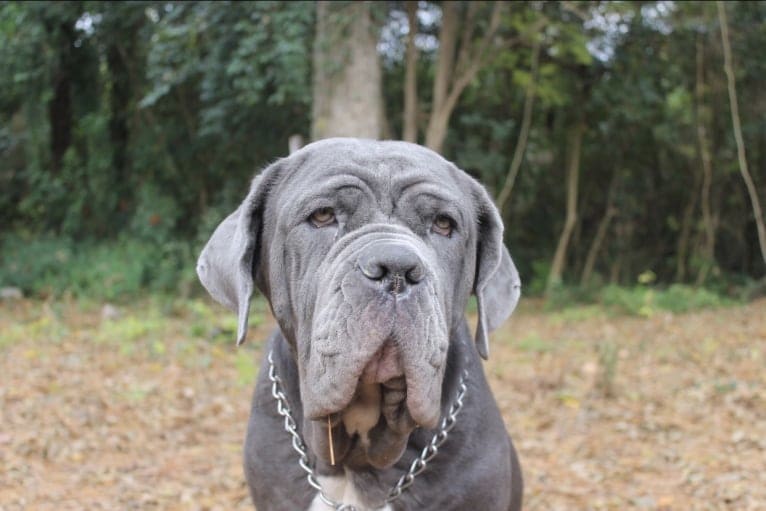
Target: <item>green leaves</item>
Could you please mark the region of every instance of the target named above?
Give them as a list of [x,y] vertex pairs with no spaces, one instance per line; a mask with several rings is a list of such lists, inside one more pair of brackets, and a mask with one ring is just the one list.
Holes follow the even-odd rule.
[[[287,153],[288,136],[308,133],[311,122],[315,2],[49,2],[0,2],[0,235],[22,230],[30,237],[115,241],[123,235],[152,246],[167,246],[168,273],[190,263],[184,259],[238,202],[255,169]],[[526,90],[532,82],[533,47],[541,43],[528,141],[512,197],[505,210],[507,241],[529,283],[544,275],[563,216],[566,133],[581,110],[586,120],[576,234],[564,281],[576,279],[607,206],[612,182],[616,210],[593,269],[602,281],[632,282],[650,266],[661,283],[693,272],[698,264],[700,193],[697,119],[705,120],[712,148],[711,212],[717,223],[716,263],[723,277],[762,275],[764,268],[756,253],[753,226],[737,171],[716,18],[708,5],[697,3],[566,2],[517,3],[506,6],[479,73],[458,98],[444,146],[445,155],[497,192],[506,179],[523,116]],[[728,7],[745,142],[757,187],[766,182],[765,118],[766,40],[764,3],[737,2]],[[384,60],[385,102],[392,139],[402,135],[405,16],[398,3],[377,3],[375,9],[385,33],[379,48]],[[420,1],[417,74],[419,133],[425,132],[431,108],[442,4]],[[704,45],[704,100],[695,99],[695,43]],[[481,4],[468,37],[480,38],[487,28],[491,4]],[[342,66],[344,55],[331,53],[328,69]],[[342,31],[355,20],[338,18],[332,29]],[[55,99],[68,101],[53,115]],[[461,51],[463,32],[459,30],[456,52]],[[469,3],[461,3],[459,11],[467,15]]]
[[[232,109],[245,107],[252,108],[263,102],[280,107],[291,102],[307,104],[310,97],[310,38],[313,21],[313,7],[305,2],[282,4],[270,2],[252,3],[210,3],[176,4],[172,11],[157,22],[148,59],[148,75],[153,87],[141,102],[142,107],[150,106],[169,93],[172,88],[184,84],[198,87],[198,94],[205,107],[229,100]],[[219,113],[207,114],[203,108],[201,117],[207,121],[223,118]]]

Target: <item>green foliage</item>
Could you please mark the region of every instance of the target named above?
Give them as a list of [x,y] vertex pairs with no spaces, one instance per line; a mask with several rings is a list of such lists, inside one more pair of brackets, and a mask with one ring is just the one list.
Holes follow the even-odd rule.
[[519,350],[534,353],[542,353],[552,351],[556,345],[552,341],[546,340],[535,334],[531,334],[518,341],[518,343],[514,343],[518,348]]
[[194,274],[194,255],[187,243],[168,241],[159,244],[125,237],[108,243],[76,242],[70,239],[48,237],[40,238],[8,237],[0,245],[2,256],[0,267],[0,286],[17,286],[27,294],[42,296],[70,294],[75,297],[87,297],[94,300],[125,301],[140,294],[146,290],[164,293],[177,293],[188,294],[197,278]]
[[704,288],[698,288],[676,284],[674,284],[662,292],[656,294],[654,298],[654,305],[657,309],[680,313],[702,308],[713,308],[725,306],[730,306],[736,303],[736,300],[715,293]]
[[660,312],[683,313],[695,310],[728,306],[738,303],[738,299],[717,293],[709,289],[678,284],[674,284],[666,288],[661,288],[642,285],[631,287],[608,285],[601,288],[588,288],[573,286],[562,286],[554,289],[546,298],[546,308],[566,317],[594,314],[594,310],[587,307],[583,308],[581,304],[596,304],[603,309],[612,313],[648,317]]
[[[236,338],[237,326],[237,319],[235,314],[221,314],[220,306],[212,306],[208,302],[200,300],[190,300],[184,304],[185,312],[191,317],[189,331],[190,336],[226,343],[230,342]],[[252,327],[256,326],[262,321],[262,317],[258,314],[253,313],[250,317],[249,325]]]
[[599,294],[599,300],[604,306],[622,313],[643,316],[651,316],[655,311],[654,304],[655,290],[645,287],[624,288],[617,286],[611,285],[604,288]]
[[[66,292],[118,300],[146,290],[192,292],[195,253],[221,219],[239,203],[254,171],[286,153],[288,136],[308,133],[311,115],[315,4],[310,2],[46,2],[0,2],[0,170],[1,282],[37,295]],[[511,199],[505,208],[506,237],[529,294],[543,293],[564,216],[567,133],[580,115],[587,125],[582,148],[577,222],[560,287],[548,297],[551,308],[573,303],[609,303],[608,308],[640,314],[718,304],[714,295],[668,284],[695,282],[702,268],[713,267],[705,284],[726,290],[764,275],[749,203],[738,172],[714,9],[705,3],[549,2],[516,4],[504,10],[499,27],[475,80],[459,96],[442,152],[497,193],[505,181],[520,131],[526,88],[532,81],[533,46],[541,47],[528,145]],[[766,154],[764,117],[766,65],[765,3],[728,3],[743,128],[751,171],[759,190],[766,181]],[[386,106],[392,138],[400,137],[403,106],[405,16],[399,3],[380,3],[374,11],[388,35],[382,43]],[[440,3],[420,2],[417,74],[421,141],[429,119],[437,61]],[[714,260],[704,256],[698,126],[703,120],[711,143],[713,174],[710,201],[717,239]],[[617,210],[596,259],[592,281],[633,286],[648,267],[655,273],[651,287],[594,289],[577,287],[592,240],[609,204]],[[471,38],[480,39],[487,29],[489,4],[481,4]],[[703,102],[697,97],[696,51],[703,50]]]
[[155,345],[154,351],[162,351],[158,343],[166,329],[166,322],[158,315],[139,315],[130,314],[111,320],[101,322],[99,329],[95,336],[95,342],[112,343],[128,346],[132,346],[139,341],[145,342],[150,346]]

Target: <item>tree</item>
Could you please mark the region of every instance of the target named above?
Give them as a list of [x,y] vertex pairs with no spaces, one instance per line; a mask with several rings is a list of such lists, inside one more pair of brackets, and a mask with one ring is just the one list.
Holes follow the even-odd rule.
[[598,225],[597,230],[587,254],[582,273],[580,283],[581,286],[586,286],[590,283],[597,257],[605,239],[612,221],[618,213],[618,209],[614,204],[617,185],[617,175],[616,172],[608,191],[604,214]]
[[408,31],[406,43],[406,51],[405,58],[406,62],[404,94],[404,117],[402,138],[406,141],[411,142],[417,142],[418,129],[417,122],[417,111],[418,107],[417,88],[417,76],[418,50],[415,41],[418,32],[417,1],[410,0],[405,2],[408,24]]
[[576,106],[576,118],[568,133],[567,151],[568,153],[566,169],[566,215],[563,228],[552,261],[547,283],[547,290],[549,291],[561,283],[570,241],[577,222],[577,208],[581,155],[583,139],[586,129],[584,114],[582,106]]
[[[758,24],[766,17],[766,2],[735,2],[712,14],[713,4],[673,2],[395,2],[391,3],[239,2],[40,2],[0,2],[0,243],[17,236],[27,246],[47,237],[60,238],[66,248],[133,238],[176,253],[193,253],[195,241],[241,199],[241,187],[257,168],[288,152],[287,140],[294,134],[310,140],[312,124],[349,124],[337,111],[364,122],[338,134],[387,136],[389,119],[396,136],[430,145],[484,183],[497,198],[506,225],[505,236],[530,290],[543,293],[548,281],[589,284],[605,281],[631,285],[648,270],[656,274],[658,284],[699,282],[725,289],[727,283],[763,277],[766,232],[758,183],[766,177],[763,113],[766,102],[766,39]],[[57,254],[55,247],[43,247],[34,253]],[[581,114],[588,128],[577,129]]]
[[740,118],[736,88],[736,82],[732,60],[732,55],[728,30],[728,23],[724,4],[719,0],[716,3],[718,12],[724,56],[724,68],[726,74],[732,124],[737,147],[737,152],[740,172],[747,188],[757,229],[759,243],[762,259],[766,264],[766,229],[756,187],[748,169]]
[[530,78],[527,86],[525,89],[525,96],[521,127],[511,163],[506,179],[500,192],[496,200],[497,207],[502,212],[511,195],[525,153],[531,125],[537,77],[541,47],[541,41],[537,38],[534,43]]
[[460,46],[458,51],[458,32],[461,25],[460,2],[447,1],[442,3],[442,22],[439,37],[439,47],[436,65],[431,110],[425,137],[425,145],[438,152],[442,151],[448,128],[450,118],[460,96],[468,85],[472,82],[490,57],[490,46],[500,25],[503,6],[503,2],[493,2],[488,24],[484,29],[483,35],[476,41],[475,34],[478,27],[477,16],[479,10],[485,7],[483,2],[468,2],[462,23],[462,31],[459,38]]
[[712,160],[707,126],[710,121],[710,113],[705,101],[706,92],[704,62],[704,49],[703,34],[698,34],[696,45],[696,68],[695,91],[696,113],[696,129],[698,141],[698,147],[702,171],[702,184],[700,200],[703,218],[704,238],[701,254],[702,259],[697,278],[697,285],[704,283],[715,260],[715,235],[716,227],[712,212],[710,195],[713,178]]
[[66,11],[56,10],[43,13],[43,23],[47,34],[57,51],[57,57],[55,67],[52,74],[52,96],[48,103],[48,111],[51,130],[50,139],[52,171],[60,173],[63,163],[63,158],[72,141],[73,114],[72,99],[72,72],[77,64],[75,43],[77,36],[75,29],[75,24],[80,11],[73,9],[67,9]]
[[382,99],[381,67],[377,51],[378,27],[373,17],[373,5],[369,2],[339,2],[318,1],[316,7],[317,19],[313,58],[313,97],[311,137],[315,140],[335,136],[351,136],[377,139],[383,136],[385,123]]

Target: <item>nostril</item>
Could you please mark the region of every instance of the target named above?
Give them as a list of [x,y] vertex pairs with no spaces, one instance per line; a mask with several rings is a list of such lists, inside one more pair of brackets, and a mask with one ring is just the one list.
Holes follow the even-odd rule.
[[388,291],[395,294],[403,293],[408,286],[417,284],[423,280],[426,274],[425,267],[415,252],[405,244],[392,242],[383,242],[373,244],[364,249],[357,260],[357,266],[360,272],[368,279],[383,284]]
[[416,284],[423,280],[425,275],[424,268],[419,263],[408,270],[405,275],[406,280],[410,284]]
[[368,260],[366,261],[360,261],[359,266],[362,273],[368,278],[372,280],[381,280],[386,276],[388,272],[387,268],[383,265]]

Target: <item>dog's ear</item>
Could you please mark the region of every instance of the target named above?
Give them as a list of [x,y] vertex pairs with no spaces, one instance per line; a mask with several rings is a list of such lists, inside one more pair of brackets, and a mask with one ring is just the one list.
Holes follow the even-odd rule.
[[250,302],[254,287],[253,273],[257,264],[264,206],[277,164],[274,164],[253,179],[249,193],[237,209],[219,224],[199,256],[197,267],[197,273],[202,284],[215,300],[238,314],[237,345],[241,344],[246,336]]
[[495,329],[510,316],[517,304],[521,291],[521,281],[517,270],[508,251],[503,242],[503,226],[500,214],[484,188],[476,183],[475,194],[479,224],[478,231],[476,269],[473,291],[476,295],[478,318],[475,340],[477,349],[482,358],[486,360],[489,354],[488,334]]

